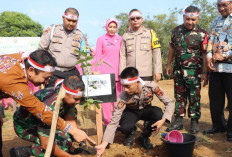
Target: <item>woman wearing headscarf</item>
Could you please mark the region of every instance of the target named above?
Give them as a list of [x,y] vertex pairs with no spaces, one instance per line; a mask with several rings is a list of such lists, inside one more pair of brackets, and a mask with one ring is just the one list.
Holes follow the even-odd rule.
[[[114,18],[109,18],[106,22],[106,29],[107,33],[105,35],[101,36],[97,39],[96,50],[94,54],[95,61],[98,62],[102,59],[105,62],[109,64],[109,65],[102,63],[98,66],[94,67],[93,70],[94,71],[100,74],[113,73],[115,74],[116,92],[116,94],[117,98],[121,91],[121,85],[119,79],[119,57],[121,44],[122,38],[118,35],[116,34],[118,27],[118,21]],[[115,105],[115,102],[110,102],[108,103],[102,103],[103,114],[104,118],[104,124],[107,125],[109,124],[112,114],[112,104]]]

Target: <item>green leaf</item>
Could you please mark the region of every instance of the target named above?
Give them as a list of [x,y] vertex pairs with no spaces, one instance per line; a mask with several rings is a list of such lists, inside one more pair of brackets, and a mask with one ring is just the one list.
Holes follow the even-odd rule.
[[87,103],[88,101],[91,105],[94,101],[93,99],[87,99]]
[[89,62],[87,65],[88,66],[92,66]]
[[99,103],[95,101],[92,103],[96,105],[95,106],[99,109],[100,109]]
[[84,64],[82,64],[81,67],[83,68],[84,67],[88,67]]
[[93,56],[89,56],[85,59],[90,60],[94,59],[93,58]]
[[81,59],[75,64],[79,64],[85,62],[87,60]]

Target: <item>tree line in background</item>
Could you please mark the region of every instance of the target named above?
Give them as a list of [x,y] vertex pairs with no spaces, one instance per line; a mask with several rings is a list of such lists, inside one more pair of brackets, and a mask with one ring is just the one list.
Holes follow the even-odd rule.
[[[163,69],[163,73],[164,79],[168,79],[167,74],[166,76],[165,68],[167,61],[169,48],[169,44],[171,37],[172,30],[177,26],[179,26],[177,16],[183,14],[182,10],[184,8],[180,9],[175,8],[171,10],[169,15],[165,14],[161,14],[153,16],[154,17],[147,16],[144,20],[143,25],[147,28],[149,28],[155,30],[160,40],[161,44],[162,57]],[[216,3],[213,3],[206,0],[193,0],[191,5],[197,6],[201,11],[200,14],[198,23],[200,26],[202,28],[209,32],[210,28],[210,25],[214,18],[218,16],[218,12],[217,10]],[[129,18],[128,13],[121,13],[118,15],[116,15],[117,20],[120,22],[120,26],[118,30],[119,35],[123,35],[127,30],[129,26],[129,22],[128,20]]]
[[[0,37],[40,37],[43,32],[43,27],[38,23],[34,21],[26,15],[21,13],[5,11],[0,14]],[[170,10],[170,15],[162,14],[156,15],[152,17],[148,16],[144,19],[143,25],[148,28],[153,29],[157,32],[159,39],[160,37],[162,55],[163,69],[164,71],[167,60],[168,52],[169,48],[169,44],[172,30],[178,25],[178,21],[177,16],[182,14],[183,9],[174,8]],[[191,5],[197,6],[201,11],[198,24],[204,29],[209,32],[211,23],[214,18],[219,15],[216,6],[216,2],[209,2],[209,0],[193,0]],[[128,13],[121,13],[115,16],[121,24],[118,30],[119,35],[123,35],[127,30],[129,26],[128,18]],[[165,71],[164,72],[164,79],[168,79],[167,78]]]

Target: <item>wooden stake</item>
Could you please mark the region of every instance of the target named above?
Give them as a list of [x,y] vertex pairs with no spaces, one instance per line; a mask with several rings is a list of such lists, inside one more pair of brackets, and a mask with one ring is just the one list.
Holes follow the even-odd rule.
[[96,122],[97,136],[97,141],[98,145],[101,144],[103,136],[103,132],[102,121],[102,109],[101,104],[99,104],[100,108],[99,110],[96,106]]
[[50,157],[53,146],[54,139],[56,130],[57,122],[59,114],[60,106],[61,103],[63,98],[64,98],[65,94],[65,91],[63,87],[61,87],[59,91],[59,93],[56,100],[55,107],[54,112],[53,110],[53,115],[51,127],[50,134],[48,142],[47,147],[45,154],[45,156],[43,157]]

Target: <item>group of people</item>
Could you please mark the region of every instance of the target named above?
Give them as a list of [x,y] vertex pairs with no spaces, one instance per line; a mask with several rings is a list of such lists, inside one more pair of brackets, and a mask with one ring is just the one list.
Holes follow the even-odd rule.
[[[183,11],[183,23],[172,30],[166,72],[169,76],[173,73],[174,78],[175,106],[172,99],[166,95],[162,88],[156,83],[161,79],[162,71],[161,45],[155,31],[144,27],[142,13],[137,9],[132,9],[129,13],[129,27],[127,32],[121,37],[116,34],[119,25],[117,19],[109,18],[106,22],[106,34],[98,38],[95,50],[92,54],[95,61],[101,64],[93,68],[91,72],[100,74],[115,73],[115,79],[117,98],[117,102],[102,103],[105,130],[102,143],[95,147],[97,151],[97,156],[101,156],[108,144],[112,144],[117,130],[125,134],[124,146],[133,146],[134,140],[134,134],[137,129],[136,124],[139,120],[143,120],[143,130],[138,139],[140,145],[145,149],[154,149],[149,139],[152,134],[157,134],[165,122],[172,124],[165,131],[183,130],[183,118],[186,113],[186,106],[189,101],[188,116],[191,120],[191,126],[190,133],[195,134],[199,132],[199,120],[201,115],[200,100],[201,81],[204,81],[203,86],[207,85],[209,80],[209,89],[210,109],[212,121],[212,129],[203,131],[204,135],[227,131],[227,140],[232,142],[232,109],[229,105],[229,117],[226,124],[224,116],[225,95],[227,96],[228,104],[232,104],[232,47],[232,39],[231,35],[232,25],[232,0],[217,0],[217,9],[221,15],[212,21],[211,30],[209,34],[197,24],[201,10],[194,6],[188,6]],[[16,54],[0,56],[0,98],[12,98],[21,105],[14,114],[14,126],[16,134],[23,139],[33,142],[32,146],[12,148],[10,152],[11,157],[44,156],[47,145],[55,102],[61,87],[65,89],[65,96],[62,100],[52,154],[56,156],[79,156],[70,152],[73,140],[79,142],[87,140],[95,144],[93,140],[83,131],[79,127],[76,122],[77,112],[75,105],[80,102],[84,92],[85,86],[76,67],[76,63],[80,58],[78,51],[83,51],[83,45],[87,45],[87,41],[83,34],[77,27],[79,12],[74,8],[67,8],[62,16],[64,24],[53,25],[46,29],[39,43],[39,49],[27,56],[22,54]],[[33,94],[28,85],[29,80],[36,86],[45,84],[45,88]],[[160,108],[151,104],[155,94],[165,106],[164,112]],[[173,71],[171,66],[173,57],[175,61]],[[171,123],[174,108],[175,120]],[[110,66],[103,64],[100,60],[107,62]],[[2,117],[0,117],[1,124],[3,124]]]

